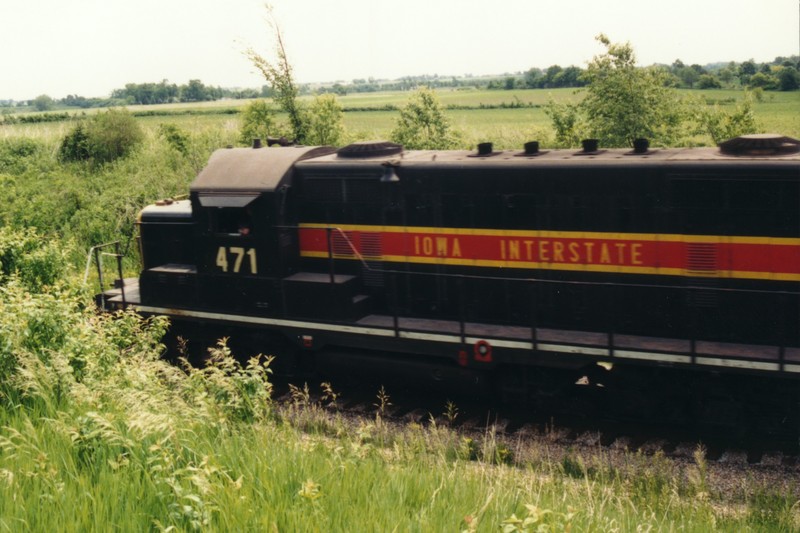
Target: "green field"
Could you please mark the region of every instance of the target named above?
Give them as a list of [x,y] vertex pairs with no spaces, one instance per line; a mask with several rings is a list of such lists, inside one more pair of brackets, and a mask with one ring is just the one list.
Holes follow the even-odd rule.
[[[581,95],[571,88],[550,90],[490,91],[482,90],[454,90],[436,92],[442,105],[469,108],[448,110],[447,115],[454,127],[463,133],[464,148],[474,147],[479,142],[494,142],[497,148],[514,149],[531,140],[541,140],[543,147],[552,143],[552,127],[542,108],[552,99],[559,102],[580,100]],[[387,106],[402,107],[409,93],[399,92],[348,95],[338,98],[345,111],[344,121],[349,140],[384,139],[389,137],[397,116],[397,111],[382,111]],[[800,138],[800,91],[786,93],[765,93],[763,101],[754,103],[754,110],[760,130]],[[681,94],[717,102],[725,109],[732,107],[744,97],[744,92],[731,90],[699,91],[681,90]],[[170,117],[169,120],[195,127],[219,121],[225,127],[231,127],[231,116],[211,118]],[[230,107],[232,102],[216,102],[202,105],[203,108]],[[695,144],[711,144],[711,138],[693,138]],[[535,107],[499,108],[504,105],[513,105],[518,102]],[[162,123],[165,118],[154,117],[143,120]],[[174,109],[187,109],[191,104],[174,105]]]
[[[543,146],[553,145],[553,132],[549,119],[542,108],[552,99],[557,102],[578,101],[582,93],[573,89],[495,91],[472,89],[468,90],[442,90],[437,92],[441,104],[448,108],[447,115],[453,127],[461,132],[463,148],[473,147],[480,142],[494,142],[497,148],[516,149],[528,140],[540,140]],[[397,111],[407,100],[409,92],[392,92],[351,94],[337,98],[345,111],[344,120],[347,141],[388,138],[397,118]],[[248,101],[221,100],[212,102],[137,106],[128,108],[135,113],[161,113],[161,115],[141,117],[141,122],[152,129],[163,123],[172,123],[194,131],[201,131],[211,127],[226,132],[235,132],[239,126],[239,119],[229,111],[243,108]],[[754,110],[759,130],[800,138],[800,91],[790,92],[765,92],[761,101],[754,102]],[[744,92],[736,90],[678,90],[682,96],[697,98],[729,110],[744,98]],[[41,124],[0,126],[0,137],[16,135],[59,138],[66,131],[65,127]],[[703,136],[693,136],[687,140],[692,144],[711,145],[711,139]]]

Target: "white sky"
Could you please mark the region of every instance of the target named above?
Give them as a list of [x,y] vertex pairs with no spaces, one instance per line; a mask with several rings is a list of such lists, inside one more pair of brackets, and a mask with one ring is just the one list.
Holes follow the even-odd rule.
[[[679,58],[686,64],[751,59],[762,61],[800,53],[800,0],[789,0],[400,0],[271,0],[298,82],[308,82],[400,77],[406,75],[437,74],[441,76],[514,72],[557,64],[582,66],[602,49],[593,38],[602,31],[614,42],[631,41],[641,64],[670,63]],[[166,79],[179,85],[193,79],[225,87],[260,87],[264,82],[241,52],[250,45],[266,56],[275,49],[262,0],[0,0],[0,99],[29,99],[43,93],[58,99],[70,94],[101,98],[128,83],[156,82]]]

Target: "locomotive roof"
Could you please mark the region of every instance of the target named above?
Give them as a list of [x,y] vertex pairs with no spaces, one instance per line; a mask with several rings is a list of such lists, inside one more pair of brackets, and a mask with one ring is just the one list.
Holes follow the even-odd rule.
[[737,156],[725,155],[716,148],[684,148],[652,149],[644,154],[636,154],[630,149],[606,149],[595,152],[587,153],[572,149],[544,150],[537,155],[527,155],[518,150],[494,151],[490,155],[480,156],[473,151],[443,151],[421,150],[405,151],[398,156],[356,159],[342,158],[333,153],[305,161],[297,167],[311,169],[320,164],[342,166],[350,165],[359,166],[375,166],[387,163],[397,166],[424,166],[469,167],[474,168],[482,166],[522,167],[547,166],[642,165],[655,165],[659,166],[670,163],[721,162],[736,164],[746,163],[781,162],[797,165],[800,161],[800,154],[757,156]]
[[190,191],[200,195],[223,192],[267,192],[274,191],[288,175],[296,162],[331,152],[334,148],[298,146],[254,149],[250,148],[230,148],[217,150],[213,153],[204,169],[200,172],[190,187]]
[[800,178],[800,153],[777,155],[726,155],[717,148],[687,148],[651,149],[639,154],[627,149],[611,149],[588,152],[573,149],[543,150],[534,155],[514,150],[492,151],[486,155],[479,155],[472,151],[436,151],[422,150],[402,151],[402,147],[396,145],[399,149],[398,153],[373,157],[342,157],[331,147],[318,147],[228,148],[215,151],[206,166],[192,183],[190,190],[204,206],[244,206],[264,192],[271,192],[290,180],[293,169],[321,176],[340,177],[360,175],[364,177],[382,175],[388,167],[412,169],[467,169],[496,168],[519,169],[570,167],[576,168],[599,167],[659,167],[676,165],[765,166],[797,168]]

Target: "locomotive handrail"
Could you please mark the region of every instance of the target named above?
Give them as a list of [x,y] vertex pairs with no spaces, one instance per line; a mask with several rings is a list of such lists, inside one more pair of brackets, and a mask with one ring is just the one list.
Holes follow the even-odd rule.
[[[338,227],[328,228],[329,232],[334,231],[338,233],[345,241],[352,252],[361,263],[364,268],[368,270],[372,270],[368,263],[361,254],[355,247],[351,240],[342,229]],[[332,248],[332,244],[329,240],[329,254],[333,254]]]
[[[85,270],[82,284],[85,286],[88,280],[89,273],[93,256],[96,252],[96,251],[116,244],[118,245],[120,241],[111,242],[93,246],[90,248],[87,254],[87,258]],[[103,254],[106,255],[115,255],[113,254]]]
[[[527,325],[517,324],[520,328],[529,329],[528,340],[533,351],[540,350],[541,343],[552,344],[552,339],[546,340],[548,330],[574,331],[577,336],[568,343],[573,346],[604,350],[606,352],[593,354],[611,362],[619,360],[630,361],[630,355],[619,356],[618,352],[632,350],[631,342],[664,341],[669,340],[681,343],[677,347],[667,348],[649,345],[647,351],[654,354],[679,354],[687,357],[687,362],[694,366],[701,364],[700,359],[709,357],[709,350],[732,350],[724,355],[727,359],[776,364],[776,370],[784,372],[789,356],[788,351],[796,346],[786,338],[786,323],[782,326],[777,338],[772,341],[763,341],[757,344],[763,351],[759,354],[738,354],[735,349],[726,345],[737,345],[742,343],[731,340],[700,336],[695,328],[683,335],[662,337],[639,333],[620,334],[613,315],[609,314],[607,324],[597,329],[548,327],[537,324],[538,316],[535,310],[537,304],[535,293],[536,281],[548,281],[552,283],[570,284],[565,282],[516,278],[517,282],[529,284],[531,291],[529,298],[531,309],[530,319]],[[479,338],[487,334],[485,330],[479,334],[481,326],[485,326],[479,318],[470,318],[465,305],[469,298],[468,289],[463,282],[469,276],[458,276],[459,288],[450,316],[439,319],[449,323],[443,331],[460,338],[463,345],[470,339]],[[433,331],[428,327],[404,321],[397,299],[397,271],[389,271],[390,293],[388,312],[389,325],[397,338],[404,331],[416,331],[428,333]],[[497,339],[515,341],[523,340],[519,331],[513,333],[499,330],[489,335]],[[619,284],[609,283],[599,284],[611,289]],[[698,290],[694,288],[681,287],[681,291]],[[623,343],[621,336],[628,338]]]
[[335,283],[335,256],[333,248],[333,241],[332,236],[333,232],[337,232],[344,240],[347,245],[366,270],[371,271],[371,268],[355,247],[353,243],[342,229],[338,227],[328,227],[326,231],[328,253],[329,267],[329,272],[331,284]]
[[[105,307],[105,289],[101,257],[106,256],[115,257],[117,261],[117,269],[120,282],[120,294],[123,307],[127,305],[125,293],[123,273],[122,272],[122,255],[120,252],[120,240],[102,244],[91,247],[87,255],[87,261],[83,281],[84,287],[88,280],[92,257],[94,259],[98,274],[98,281],[100,288],[100,297],[103,303],[103,307]],[[101,252],[102,249],[107,248],[113,246],[115,253]]]

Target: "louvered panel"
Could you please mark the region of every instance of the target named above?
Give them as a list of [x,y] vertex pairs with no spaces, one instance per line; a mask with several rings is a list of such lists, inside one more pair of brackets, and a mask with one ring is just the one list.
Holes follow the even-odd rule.
[[718,285],[718,278],[687,278],[687,284],[690,288],[687,293],[687,304],[692,307],[703,308],[716,308],[719,304],[719,294],[717,289]]
[[716,276],[718,269],[718,257],[716,244],[712,243],[687,243],[687,272],[693,276]]
[[382,234],[374,232],[366,232],[360,234],[361,252],[365,261],[365,265],[362,269],[362,275],[365,285],[371,287],[383,287],[385,283],[385,278],[383,268]]
[[351,257],[355,256],[354,251],[355,243],[353,242],[354,236],[353,232],[341,231],[334,230],[331,234],[331,244],[334,256],[342,256]]

